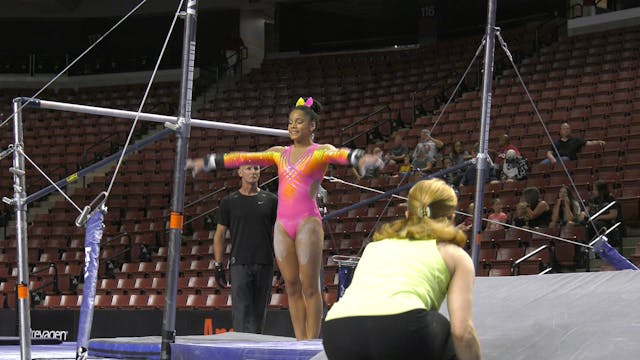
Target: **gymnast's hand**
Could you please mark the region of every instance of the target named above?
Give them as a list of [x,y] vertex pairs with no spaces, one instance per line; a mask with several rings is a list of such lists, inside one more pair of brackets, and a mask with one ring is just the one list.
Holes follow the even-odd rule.
[[364,175],[368,169],[376,169],[381,170],[384,166],[384,162],[377,156],[369,154],[365,154],[359,159],[358,163],[358,167],[359,173]]
[[185,170],[191,170],[192,174],[193,178],[194,177],[199,173],[204,170],[204,161],[201,157],[196,159],[188,159],[187,158]]

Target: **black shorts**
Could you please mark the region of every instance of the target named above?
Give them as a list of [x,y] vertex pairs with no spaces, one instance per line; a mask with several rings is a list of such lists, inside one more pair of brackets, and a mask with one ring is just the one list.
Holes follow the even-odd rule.
[[346,359],[350,360],[369,359],[375,360],[390,359],[401,359],[405,360],[416,359],[424,360],[428,359],[447,360],[456,359],[450,332],[450,323],[440,312],[417,309],[400,314],[384,316],[361,316],[335,319],[324,322],[323,327],[323,343],[326,355],[331,360],[337,360]]

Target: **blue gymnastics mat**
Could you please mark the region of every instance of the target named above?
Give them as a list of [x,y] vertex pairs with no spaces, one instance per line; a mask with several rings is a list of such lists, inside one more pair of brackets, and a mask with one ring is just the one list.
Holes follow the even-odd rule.
[[[171,345],[172,360],[200,359],[221,360],[247,359],[266,360],[270,359],[287,360],[309,360],[323,350],[321,340],[297,341],[294,338],[231,332],[222,334],[206,336],[177,336],[175,344]],[[159,359],[161,338],[157,335],[147,337],[129,337],[102,339],[92,339],[89,343],[89,356],[106,357],[120,359]]]

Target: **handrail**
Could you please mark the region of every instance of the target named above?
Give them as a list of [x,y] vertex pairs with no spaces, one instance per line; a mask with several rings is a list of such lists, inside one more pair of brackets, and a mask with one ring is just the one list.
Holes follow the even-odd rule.
[[132,257],[132,240],[130,234],[126,232],[122,232],[106,238],[108,239],[101,243],[100,247],[104,246],[112,242],[117,239],[125,237],[128,239],[128,243],[126,247],[122,250],[114,255],[110,258],[105,260],[111,260],[120,255],[126,252],[125,261],[130,262]]
[[207,215],[213,212],[219,208],[219,206],[217,206],[213,208],[195,216],[185,221],[183,225],[186,225],[191,223],[198,219]]
[[48,282],[35,289],[30,290],[35,291],[40,290],[47,287],[52,284],[54,285],[54,291],[58,294],[60,293],[58,281],[59,281],[58,271],[56,265],[55,267],[55,263],[49,263],[49,265],[48,266],[38,270],[32,272],[31,275],[35,275],[36,274],[47,271],[52,268],[54,269],[54,274],[52,282]]
[[113,133],[111,134],[106,136],[100,139],[95,143],[83,149],[83,153],[82,156],[83,162],[86,161],[86,157],[89,150],[102,144],[108,139],[116,136],[119,133]]
[[385,119],[365,131],[362,132],[354,136],[343,142],[341,139],[342,144],[340,145],[344,146],[350,143],[363,136],[365,136],[369,134],[372,130],[375,130],[386,123],[392,123],[391,119]]
[[227,189],[227,187],[226,185],[222,185],[224,186],[220,188],[199,198],[192,202],[185,205],[184,207],[187,208],[192,206],[222,191]]
[[110,243],[115,240],[123,237],[127,237],[129,240],[129,245],[131,245],[131,237],[129,233],[127,232],[120,232],[122,233],[118,233],[111,236],[108,236],[106,240],[100,243],[100,245],[101,247]]
[[341,133],[342,132],[355,126],[358,125],[365,120],[385,110],[391,111],[391,109],[387,103],[386,105],[384,105],[380,108],[371,113],[356,121],[340,129]]
[[453,74],[448,74],[448,76],[432,80],[427,84],[423,85],[419,87],[411,93],[412,105],[412,124],[415,124],[416,118],[416,95],[422,92],[435,86],[435,85],[448,78],[452,75],[455,76],[456,72],[454,70]]

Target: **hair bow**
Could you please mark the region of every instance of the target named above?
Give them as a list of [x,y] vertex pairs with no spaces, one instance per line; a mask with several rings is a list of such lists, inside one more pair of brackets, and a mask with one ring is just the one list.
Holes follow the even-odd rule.
[[295,105],[296,107],[299,106],[311,107],[312,106],[314,102],[312,97],[307,98],[306,102],[301,96],[297,101]]

